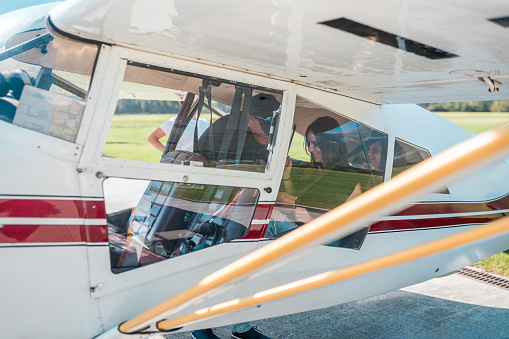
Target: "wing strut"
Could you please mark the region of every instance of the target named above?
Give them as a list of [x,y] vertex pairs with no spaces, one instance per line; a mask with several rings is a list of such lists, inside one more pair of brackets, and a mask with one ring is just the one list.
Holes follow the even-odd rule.
[[378,258],[344,268],[323,273],[266,290],[247,297],[231,300],[214,306],[201,309],[186,315],[158,322],[157,329],[164,331],[180,328],[185,325],[204,320],[235,311],[258,305],[312,290],[361,275],[414,260],[448,250],[453,248],[500,234],[509,231],[509,217],[505,217],[483,226],[459,233],[440,239],[414,247]]
[[[162,320],[191,305],[195,305],[210,296],[226,289],[243,280],[253,277],[307,253],[321,244],[325,244],[359,230],[368,221],[396,211],[404,204],[428,192],[440,188],[446,182],[488,166],[509,153],[509,126],[495,132],[485,133],[461,143],[427,160],[400,174],[390,181],[374,188],[256,251],[242,258],[205,278],[196,285],[167,300],[151,309],[128,321],[104,335],[106,337],[137,333],[149,329],[158,321],[161,328],[172,328],[204,318],[204,316],[187,315],[185,319],[162,321]],[[506,229],[507,219],[478,230],[479,233],[468,231],[458,235],[459,240],[443,239],[440,244],[423,245],[406,251],[414,251],[412,255],[416,258],[466,242],[493,235]],[[385,258],[368,262],[330,273],[332,278],[327,278],[328,283],[349,277],[345,272],[362,274],[374,269],[378,265],[394,265],[400,263],[402,253],[396,253]],[[273,298],[284,297],[287,289],[296,292],[300,291],[297,282],[278,288],[283,292],[274,294],[274,289],[266,292]],[[242,300],[242,307],[248,307],[253,301],[248,298]],[[316,279],[323,278],[319,276],[303,280],[311,283]],[[223,308],[228,312],[234,311],[223,304],[218,307]],[[403,256],[411,254],[404,251]],[[259,293],[253,297],[264,296]],[[207,311],[207,317],[213,316]]]

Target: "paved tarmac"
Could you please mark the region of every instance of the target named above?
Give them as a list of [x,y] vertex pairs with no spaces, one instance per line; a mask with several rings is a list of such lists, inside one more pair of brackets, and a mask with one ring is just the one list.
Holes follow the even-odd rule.
[[[509,290],[494,286],[456,274],[432,280],[389,293],[329,308],[252,322],[261,332],[274,339],[294,338],[395,339],[429,339],[441,338],[468,339],[472,338],[495,339],[509,338]],[[169,335],[153,335],[149,339],[191,339],[190,333],[178,333]],[[220,338],[230,338],[230,332],[227,326],[213,329]]]

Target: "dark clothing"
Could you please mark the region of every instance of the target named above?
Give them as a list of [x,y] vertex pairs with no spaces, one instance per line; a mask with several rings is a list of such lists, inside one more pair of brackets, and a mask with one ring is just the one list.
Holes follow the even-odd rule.
[[[206,157],[211,162],[220,162],[225,160],[229,161],[236,160],[239,153],[241,151],[240,161],[253,161],[258,164],[266,164],[268,157],[267,145],[261,145],[255,138],[247,126],[247,132],[240,131],[240,119],[236,126],[232,126],[228,132],[228,121],[230,115],[222,117],[213,123],[201,136],[199,140],[198,147],[195,151]],[[225,149],[221,150],[223,139],[232,131],[230,142],[226,145]],[[239,145],[239,140],[244,132],[245,139],[243,144]],[[221,151],[226,153],[220,160],[220,155]]]

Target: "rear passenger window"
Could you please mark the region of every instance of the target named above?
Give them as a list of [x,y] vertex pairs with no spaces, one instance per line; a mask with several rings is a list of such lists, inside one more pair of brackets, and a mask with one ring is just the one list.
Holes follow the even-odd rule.
[[393,168],[392,173],[392,177],[410,168],[416,164],[430,157],[430,153],[426,150],[399,139],[396,139],[395,143],[394,152]]
[[[392,173],[392,177],[393,177],[402,172],[421,162],[426,159],[431,157],[431,156],[428,150],[418,147],[400,139],[396,139],[394,149],[394,156]],[[448,188],[444,187],[441,191],[435,193],[449,194]]]

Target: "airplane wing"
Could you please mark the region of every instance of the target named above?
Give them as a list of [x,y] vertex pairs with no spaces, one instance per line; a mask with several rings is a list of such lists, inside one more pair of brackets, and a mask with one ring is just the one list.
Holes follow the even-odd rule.
[[144,1],[100,0],[75,0],[62,3],[50,12],[49,21],[57,30],[82,38],[161,53],[259,74],[337,93],[373,103],[415,103],[509,99],[509,2],[496,0],[475,1],[430,0],[342,1],[324,0],[308,1],[300,0],[280,2],[265,0],[247,2],[230,0],[148,0]]

